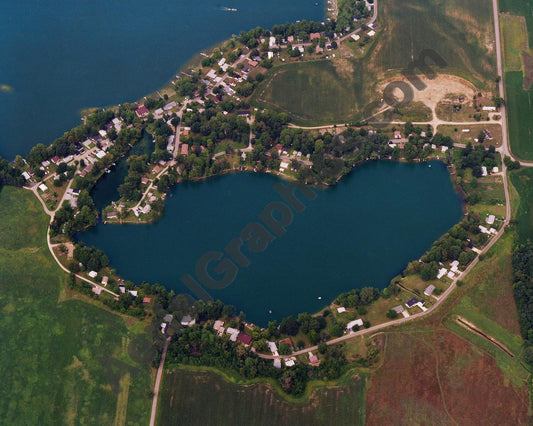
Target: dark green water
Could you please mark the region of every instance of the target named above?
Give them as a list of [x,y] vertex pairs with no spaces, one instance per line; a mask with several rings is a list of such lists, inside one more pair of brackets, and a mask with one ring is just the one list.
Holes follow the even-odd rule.
[[[200,0],[193,2],[181,0],[117,0],[113,1],[97,0],[28,0],[24,1],[2,0],[0,6],[0,85],[9,85],[10,91],[0,90],[0,155],[12,159],[17,154],[25,155],[38,142],[49,144],[64,132],[80,123],[80,112],[83,108],[112,105],[136,100],[164,85],[194,54],[242,31],[261,26],[269,28],[275,24],[305,19],[322,20],[324,16],[324,0]],[[222,7],[237,8],[237,12],[224,11]]]
[[[335,187],[319,191],[315,200],[305,202],[306,210],[296,213],[284,236],[274,239],[264,252],[252,253],[243,248],[243,254],[250,259],[250,267],[240,268],[235,281],[222,290],[208,290],[211,295],[244,310],[251,321],[264,325],[270,320],[305,311],[314,312],[330,302],[341,292],[370,285],[382,288],[412,260],[421,256],[431,244],[462,218],[461,202],[454,190],[445,166],[441,163],[411,164],[388,162],[372,162],[359,167]],[[195,275],[195,265],[207,251],[219,252],[250,223],[259,221],[258,216],[270,202],[282,200],[273,188],[280,180],[274,176],[259,174],[233,174],[195,183],[178,184],[168,198],[164,216],[158,222],[147,225],[99,225],[79,237],[87,243],[101,248],[109,255],[112,266],[125,278],[138,282],[160,283],[179,292],[188,291],[179,278],[186,274]],[[208,270],[215,277],[216,261]]]
[[111,168],[111,172],[102,176],[98,181],[91,193],[93,200],[98,211],[102,210],[112,202],[117,200],[121,197],[117,189],[123,182],[128,173],[128,167],[127,160],[130,156],[134,155],[138,156],[145,155],[149,158],[153,152],[155,147],[152,136],[145,131],[141,140],[129,151],[128,155],[123,157],[117,162],[116,166]]

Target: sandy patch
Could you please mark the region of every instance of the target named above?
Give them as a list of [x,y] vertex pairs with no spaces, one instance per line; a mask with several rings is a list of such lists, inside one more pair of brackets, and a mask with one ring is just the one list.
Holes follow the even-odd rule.
[[[443,74],[439,74],[435,79],[431,80],[424,76],[419,76],[420,80],[426,85],[425,89],[420,91],[410,84],[413,90],[414,97],[412,101],[425,103],[433,112],[437,104],[449,94],[463,94],[467,100],[472,100],[473,96],[478,93],[477,89],[469,82],[459,77]],[[397,81],[408,81],[405,77],[401,76],[385,80],[378,84],[376,91],[382,95],[385,88],[390,82]],[[394,92],[398,100],[402,100],[402,92],[398,90]]]

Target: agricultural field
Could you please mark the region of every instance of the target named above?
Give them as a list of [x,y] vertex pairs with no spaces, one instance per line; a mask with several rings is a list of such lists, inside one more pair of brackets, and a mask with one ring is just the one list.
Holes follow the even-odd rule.
[[204,425],[208,424],[229,425],[251,424],[256,425],[314,425],[331,424],[333,418],[337,425],[363,425],[365,416],[365,388],[366,378],[364,374],[354,374],[344,380],[346,382],[338,386],[321,387],[314,390],[309,398],[302,402],[287,402],[268,384],[239,385],[230,383],[216,373],[179,369],[172,371],[167,371],[164,378],[158,413],[158,422],[161,426],[178,424],[191,425]]
[[375,93],[377,82],[396,76],[426,49],[431,49],[446,61],[448,67],[436,71],[465,78],[480,90],[492,92],[494,75],[493,27],[489,0],[478,0],[439,2],[435,0],[411,0],[407,3],[388,0],[379,2],[378,35],[373,45],[362,58],[336,58],[308,63],[302,62],[273,67],[252,98],[252,102],[261,107],[268,107],[289,113],[293,122],[298,124],[313,125],[347,122],[361,118],[363,110],[369,103],[380,98],[380,94]]
[[[446,2],[415,0],[400,3],[392,0],[380,1],[379,25],[384,30],[384,37],[370,59],[369,72],[377,72],[378,79],[381,73],[387,73],[391,70],[403,69],[425,49],[431,49],[440,55],[448,64],[445,71],[448,74],[455,74],[468,80],[479,89],[493,90],[491,83],[495,66],[495,59],[492,45],[494,41],[491,12],[491,4],[489,0],[472,0],[464,1],[454,0]],[[426,19],[429,15],[433,19]]]
[[520,197],[520,203],[518,208],[516,217],[517,221],[517,234],[520,239],[525,241],[525,240],[533,235],[533,168],[526,168],[510,174],[512,184],[514,185]]
[[522,159],[527,160],[533,160],[533,123],[531,119],[533,112],[533,52],[531,48],[533,44],[533,0],[501,0],[500,5],[504,55],[506,100],[508,114],[510,143],[513,154]]
[[366,421],[369,425],[388,424],[500,424],[504,418],[507,424],[527,424],[529,402],[528,387],[524,385],[518,386],[509,381],[497,365],[493,358],[466,340],[445,329],[437,322],[431,323],[427,322],[423,324],[402,328],[402,331],[386,333],[385,359],[382,367],[370,376],[367,388]]
[[533,115],[533,86],[526,90],[523,87],[523,72],[515,71],[505,73],[506,102],[508,114],[509,134],[512,152],[516,156],[521,159],[528,160],[533,160],[533,122],[531,118]]
[[272,108],[289,113],[294,122],[311,124],[332,123],[341,123],[355,119],[359,108],[363,102],[361,95],[363,88],[362,73],[358,64],[348,59],[341,59],[337,61],[318,61],[288,64],[276,67],[270,72],[256,91],[253,98],[255,102],[262,106]]
[[92,300],[78,294],[73,299],[66,287],[67,277],[54,262],[46,246],[46,232],[48,220],[36,198],[30,192],[5,186],[0,193],[0,347],[0,370],[3,374],[0,389],[0,416],[3,424],[147,424],[150,412],[151,373],[148,364],[151,360],[150,343],[139,322],[128,330],[122,318],[84,300]]

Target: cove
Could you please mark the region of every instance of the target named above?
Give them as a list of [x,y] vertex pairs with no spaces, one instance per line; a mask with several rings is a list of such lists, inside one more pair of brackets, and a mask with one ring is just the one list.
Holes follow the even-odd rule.
[[119,159],[116,165],[110,169],[110,173],[104,174],[97,182],[91,193],[96,208],[99,212],[109,205],[120,198],[118,190],[119,186],[124,183],[124,180],[128,173],[128,165],[127,161],[130,156],[138,156],[147,155],[149,160],[154,150],[155,146],[152,136],[148,132],[144,131],[141,140],[132,147],[128,154]]
[[324,20],[324,0],[200,0],[193,2],[178,0],[121,0],[117,1],[97,0],[54,0],[0,1],[0,127],[0,155],[12,160],[17,153],[25,156],[34,145],[41,142],[47,145],[66,131],[80,123],[80,111],[84,108],[105,106],[134,101],[164,85],[193,55],[231,36],[258,26],[269,28],[276,24],[305,19]]
[[[439,162],[417,164],[390,162],[369,162],[355,169],[334,187],[317,191],[317,197],[311,201],[305,200],[306,210],[296,213],[284,236],[274,239],[265,251],[258,253],[243,252],[250,260],[250,267],[241,268],[233,283],[221,290],[208,290],[212,297],[233,305],[246,312],[248,320],[263,326],[269,321],[304,312],[316,312],[328,304],[341,292],[370,285],[383,289],[412,260],[420,257],[432,243],[462,218],[462,206],[445,165]],[[270,202],[283,200],[273,188],[280,179],[270,174],[239,173],[212,178],[205,181],[179,184],[170,191],[163,217],[155,223],[146,225],[99,225],[78,236],[81,241],[104,250],[108,254],[111,264],[123,278],[139,283],[143,281],[162,284],[178,292],[189,292],[179,278],[185,274],[195,275],[195,264],[208,251],[223,252],[224,248],[247,224],[259,221],[258,216]]]

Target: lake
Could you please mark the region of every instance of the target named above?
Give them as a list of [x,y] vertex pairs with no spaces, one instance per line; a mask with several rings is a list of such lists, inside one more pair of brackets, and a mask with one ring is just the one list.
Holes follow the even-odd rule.
[[[386,287],[394,276],[403,270],[409,261],[419,258],[432,243],[462,218],[462,207],[445,166],[439,162],[416,164],[392,162],[369,162],[355,169],[335,187],[317,191],[315,200],[305,200],[305,211],[295,212],[286,234],[276,239],[262,252],[252,253],[243,248],[243,253],[250,261],[250,266],[239,269],[236,279],[224,289],[208,290],[212,296],[245,311],[248,320],[264,326],[271,320],[306,311],[312,313],[327,305],[340,293],[365,286]],[[185,273],[195,276],[195,265],[204,254],[211,251],[222,252],[228,243],[239,235],[246,225],[259,221],[258,216],[269,203],[282,200],[273,187],[281,179],[267,174],[240,173],[222,176],[203,181],[178,184],[170,192],[163,217],[155,223],[144,225],[99,225],[79,236],[81,240],[107,252],[111,264],[123,278],[139,283],[143,281],[163,284],[179,293],[189,291],[180,279]],[[218,265],[214,262],[209,272],[216,277],[212,269]]]
[[[80,124],[80,110],[89,107],[100,107],[135,101],[163,86],[194,54],[242,31],[261,26],[269,29],[272,25],[304,19],[324,20],[324,0],[198,0],[193,3],[180,0],[120,0],[116,1],[98,0],[12,1],[0,1],[0,130],[0,155],[11,160],[17,154],[26,155],[37,142],[48,144],[71,128]],[[236,8],[236,12],[227,11],[223,8]]]

